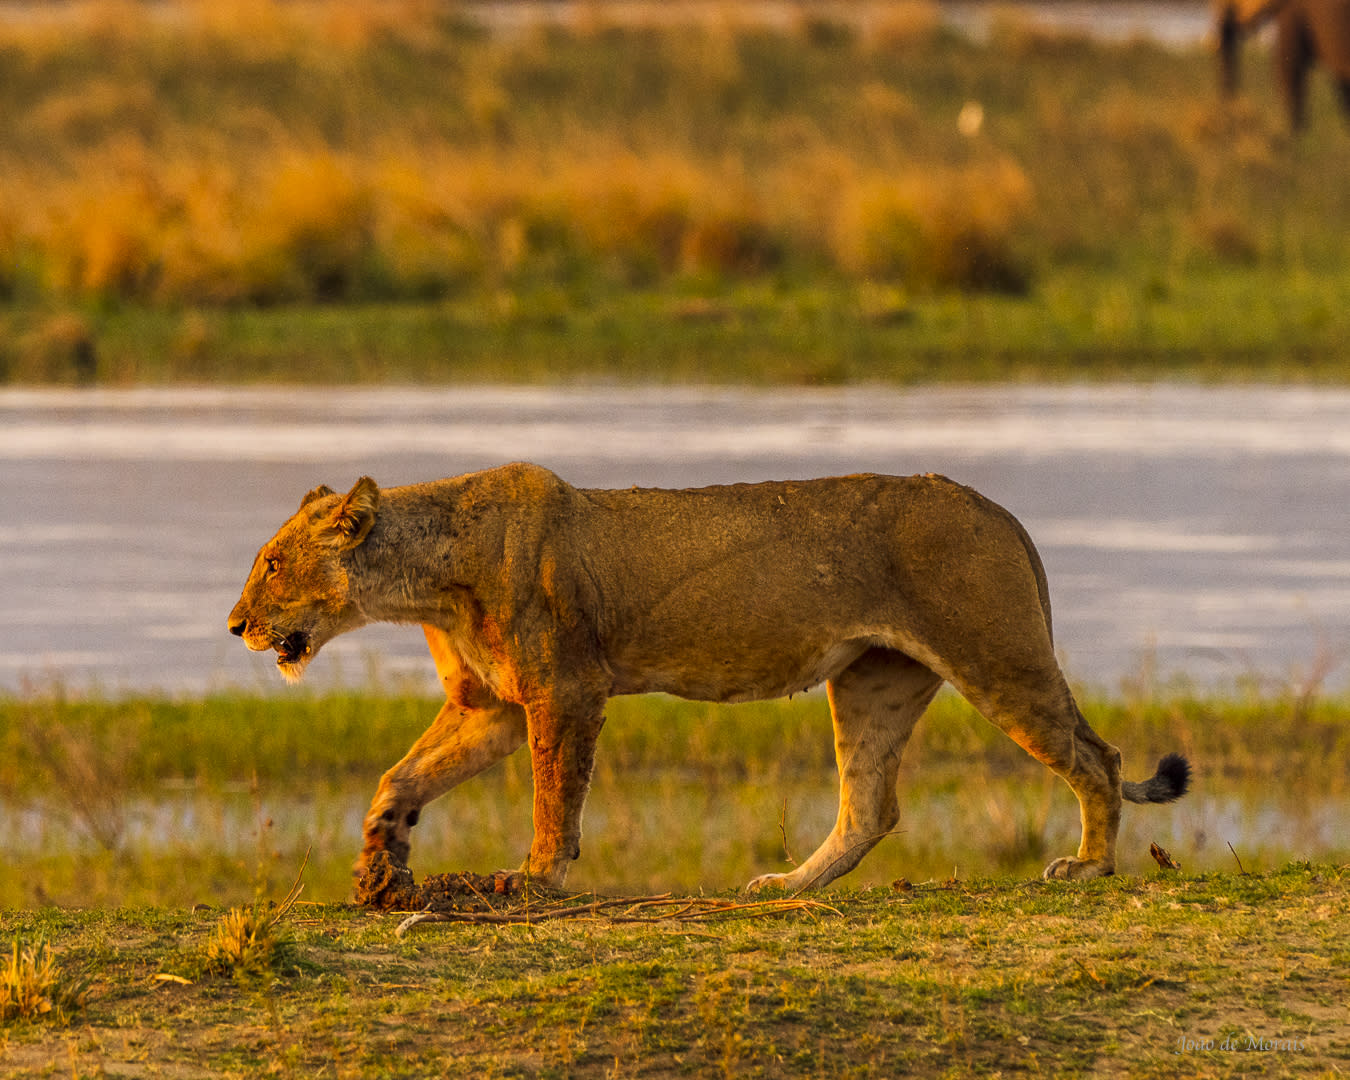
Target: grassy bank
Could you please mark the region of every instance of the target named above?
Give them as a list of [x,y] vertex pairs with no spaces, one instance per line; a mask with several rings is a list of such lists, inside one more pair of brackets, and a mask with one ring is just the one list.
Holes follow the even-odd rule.
[[83,986],[84,1005],[69,1007],[67,1022],[14,1020],[0,1028],[0,1065],[14,1078],[52,1075],[347,1076],[938,1076],[1305,1077],[1337,1076],[1350,1052],[1344,912],[1350,899],[1344,867],[1302,864],[1265,874],[1155,875],[1070,885],[984,880],[824,894],[832,910],[634,925],[598,915],[532,925],[433,925],[396,937],[398,920],[334,906],[296,906],[279,925],[285,948],[238,977],[209,973],[202,959],[222,922],[221,910],[0,913],[0,942],[46,936],[65,986]]
[[546,290],[477,297],[454,302],[180,310],[127,308],[97,312],[0,311],[0,367],[10,383],[106,384],[227,383],[557,383],[603,381],[750,385],[1160,379],[1344,382],[1348,371],[1343,343],[1350,338],[1350,286],[1338,275],[1223,272],[1179,276],[1163,289],[1100,272],[1055,271],[1032,298],[915,296],[889,286],[841,283],[818,287],[742,286],[712,293],[669,291],[624,292],[575,301]]
[[608,23],[599,8],[574,22],[492,35],[446,4],[263,3],[235,18],[216,5],[71,4],[48,18],[0,23],[0,381],[27,382],[564,380],[578,378],[792,382],[1186,375],[1342,379],[1350,306],[1345,251],[1349,144],[1318,81],[1311,133],[1297,143],[1285,135],[1268,73],[1250,72],[1251,98],[1221,107],[1210,55],[1046,33],[1005,14],[982,43],[955,34],[923,3],[897,5],[863,30],[806,15],[774,28],[740,19],[732,2],[716,20]]

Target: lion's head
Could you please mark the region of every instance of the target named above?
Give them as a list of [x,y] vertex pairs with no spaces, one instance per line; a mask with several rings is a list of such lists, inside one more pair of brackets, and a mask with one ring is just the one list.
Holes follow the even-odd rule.
[[345,497],[322,485],[306,494],[296,514],[259,551],[240,599],[229,615],[228,626],[252,651],[276,650],[278,670],[291,683],[299,680],[309,662],[327,641],[366,622],[351,598],[345,556],[364,541],[375,521],[380,492],[374,481],[363,476]]

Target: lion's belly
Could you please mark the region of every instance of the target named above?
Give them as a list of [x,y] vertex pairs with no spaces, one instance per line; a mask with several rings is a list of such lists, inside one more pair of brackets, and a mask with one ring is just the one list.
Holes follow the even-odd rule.
[[738,702],[771,699],[805,691],[836,676],[876,641],[868,636],[835,642],[806,651],[712,650],[697,647],[674,654],[668,651],[659,656],[643,656],[640,649],[611,659],[610,669],[614,679],[614,694],[661,692],[692,699],[722,702]]

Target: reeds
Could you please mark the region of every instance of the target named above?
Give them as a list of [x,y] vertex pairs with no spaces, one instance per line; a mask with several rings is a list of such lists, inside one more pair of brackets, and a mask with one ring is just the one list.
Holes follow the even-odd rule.
[[[78,180],[48,187],[28,201],[25,219],[7,222],[0,241],[22,252],[23,282],[9,287],[70,298],[110,298],[156,304],[322,302],[448,296],[471,287],[542,279],[648,285],[688,276],[750,278],[796,262],[856,277],[903,282],[911,286],[1020,291],[1029,273],[1013,239],[1030,206],[1030,182],[1013,162],[894,175],[872,170],[843,175],[824,200],[813,198],[815,175],[788,163],[752,176],[737,162],[699,162],[668,154],[641,155],[610,145],[594,149],[578,162],[525,154],[390,151],[378,160],[290,147],[246,177],[218,162],[165,159],[122,147],[87,155]],[[809,219],[796,210],[806,201],[817,205]]]
[[[222,949],[267,956],[273,909],[251,904],[285,863],[315,850],[306,874],[317,899],[348,896],[362,816],[383,767],[397,759],[435,714],[436,702],[341,695],[302,697],[223,697],[200,702],[94,701],[0,703],[0,815],[14,821],[0,906],[224,902],[240,909],[222,933]],[[802,858],[830,831],[838,795],[827,703],[810,694],[785,702],[719,707],[659,697],[614,699],[599,746],[582,850],[571,885],[608,891],[725,888],[784,866],[783,831],[790,832],[792,854]],[[1339,857],[1346,849],[1335,827],[1346,808],[1347,701],[1309,685],[1220,697],[1164,688],[1134,700],[1082,699],[1094,728],[1125,753],[1127,777],[1143,778],[1164,751],[1186,752],[1198,770],[1194,791],[1172,807],[1133,808],[1125,815],[1121,839],[1122,868],[1150,865],[1148,843],[1158,841],[1190,869],[1231,865],[1230,841],[1248,866],[1299,856]],[[901,823],[850,880],[862,882],[996,869],[1030,875],[1077,842],[1077,808],[1068,788],[953,694],[941,694],[917,728],[901,774]],[[428,808],[414,836],[412,864],[421,874],[518,864],[530,847],[529,755],[517,754]],[[63,731],[63,758],[96,761],[125,816],[116,851],[89,844],[80,823],[85,794],[60,789],[28,733],[35,722]],[[1304,781],[1298,795],[1288,794],[1292,774]]]

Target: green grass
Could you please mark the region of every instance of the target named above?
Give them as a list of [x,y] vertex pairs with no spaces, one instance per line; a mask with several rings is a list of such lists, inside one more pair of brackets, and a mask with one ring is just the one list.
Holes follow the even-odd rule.
[[[308,851],[309,899],[338,900],[349,894],[362,817],[382,771],[397,760],[435,714],[436,702],[410,697],[293,694],[271,698],[225,695],[199,700],[10,699],[0,703],[0,812],[24,815],[8,833],[0,906],[248,903],[258,892],[284,887]],[[571,871],[571,885],[611,892],[724,889],[806,857],[833,824],[837,794],[828,714],[820,694],[785,701],[723,708],[656,697],[615,699],[599,747],[581,859]],[[1202,697],[1176,690],[1153,697],[1084,700],[1093,725],[1125,753],[1127,777],[1143,778],[1165,751],[1182,750],[1197,767],[1193,794],[1171,807],[1127,807],[1119,846],[1123,874],[1151,867],[1148,845],[1158,841],[1190,871],[1277,866],[1291,858],[1337,858],[1349,855],[1340,826],[1350,812],[1345,770],[1350,707],[1344,700],[1292,692]],[[1078,811],[1070,791],[953,694],[936,701],[908,748],[901,778],[902,823],[848,880],[856,885],[1005,871],[1029,878],[1077,845]],[[520,752],[431,805],[415,831],[412,864],[418,874],[466,869],[481,872],[518,865],[531,843],[529,758]]]
[[665,291],[568,298],[546,290],[453,303],[207,310],[116,309],[74,317],[22,309],[0,314],[0,369],[7,363],[11,381],[79,382],[83,377],[75,345],[90,342],[98,381],[116,384],[243,382],[317,383],[563,383],[599,380],[664,383],[821,384],[884,382],[1087,380],[1174,378],[1344,381],[1347,371],[1342,343],[1350,337],[1350,280],[1335,272],[1296,275],[1218,270],[1141,281],[1102,272],[1059,270],[1046,276],[1030,298],[917,296],[881,286],[744,286],[724,292]]
[[[20,798],[48,788],[55,773],[98,772],[123,791],[145,794],[169,785],[215,788],[252,784],[283,784],[302,776],[308,785],[323,786],[366,777],[394,762],[429,723],[439,707],[435,699],[356,692],[320,694],[299,692],[269,697],[230,692],[202,698],[0,697],[0,790]],[[1218,767],[1271,776],[1289,769],[1340,794],[1348,783],[1338,763],[1350,752],[1350,702],[1331,694],[1237,691],[1225,696],[1181,689],[1136,699],[1081,694],[1084,712],[1107,739],[1130,744],[1139,770],[1155,755],[1176,748]],[[599,754],[617,772],[647,772],[669,767],[695,768],[739,778],[776,778],[833,768],[827,705],[820,694],[772,702],[719,706],[656,695],[612,699]],[[907,751],[937,765],[960,764],[978,756],[1000,769],[1024,759],[1021,751],[954,693],[943,693],[928,710]]]
[[1350,975],[1342,915],[1350,899],[1344,867],[1301,863],[1263,874],[1143,875],[1072,885],[969,879],[909,889],[832,890],[822,896],[839,914],[801,913],[729,921],[635,925],[594,917],[527,926],[431,925],[396,938],[397,916],[375,917],[343,906],[298,904],[283,922],[291,947],[286,964],[238,978],[206,975],[198,959],[223,922],[220,909],[12,912],[0,914],[0,940],[39,935],[54,943],[62,970],[90,980],[88,999],[69,1024],[18,1021],[0,1028],[0,1059],[7,1076],[173,1074],[208,1076],[404,1077],[438,1075],[577,1077],[628,1076],[943,1076],[1302,1077],[1338,1076],[1350,1050],[1344,1003]]
[[[1347,701],[1306,688],[1242,688],[1206,697],[1176,686],[1148,692],[1143,682],[1111,698],[1082,694],[1096,728],[1125,749],[1131,776],[1164,751],[1180,747],[1197,764],[1197,787],[1177,809],[1128,807],[1117,878],[1087,883],[1041,883],[1037,869],[1076,840],[1076,810],[1069,792],[952,694],[939,697],[906,755],[903,829],[821,899],[833,909],[654,924],[622,923],[601,915],[523,926],[429,924],[397,937],[398,915],[377,916],[343,905],[362,810],[380,772],[430,720],[435,701],[360,694],[219,695],[200,700],[47,697],[0,700],[0,815],[25,808],[33,815],[7,833],[0,889],[0,953],[40,940],[47,991],[63,1008],[0,1025],[0,1067],[7,1076],[173,1074],[200,1076],[922,1076],[1333,1077],[1350,1052],[1346,850],[1321,848],[1312,861],[1288,861],[1327,812],[1346,813]],[[835,799],[825,702],[811,694],[790,701],[719,708],[662,697],[615,699],[601,743],[582,854],[569,883],[607,895],[732,895],[727,888],[798,855],[828,827]],[[418,873],[509,864],[529,845],[529,766],[520,754],[433,805],[416,831],[412,861]],[[1283,830],[1264,850],[1241,840],[1233,853],[1200,808],[1236,801],[1262,821],[1275,812]],[[1145,853],[1151,839],[1168,848],[1185,869],[1162,874]],[[287,891],[308,854],[298,903]],[[91,824],[121,821],[100,845]],[[1202,839],[1187,814],[1217,833]]]

